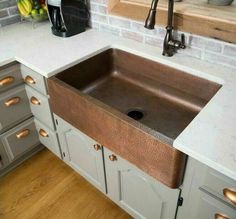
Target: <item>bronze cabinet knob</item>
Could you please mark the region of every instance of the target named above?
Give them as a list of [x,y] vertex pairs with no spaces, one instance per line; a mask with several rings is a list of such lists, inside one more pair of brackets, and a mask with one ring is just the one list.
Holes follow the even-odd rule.
[[93,146],[96,151],[101,150],[102,147],[100,147],[102,146],[98,144],[94,144]]
[[7,100],[6,100],[4,104],[6,105],[4,106],[10,107],[11,106],[19,103],[21,99],[20,97],[13,97],[11,98]]
[[48,137],[49,136],[47,132],[43,129],[40,129],[39,131],[39,135],[43,137]]
[[30,102],[35,105],[40,105],[40,101],[35,97],[33,95],[30,99]]
[[216,213],[215,215],[215,219],[231,219],[227,216],[222,214]]
[[2,79],[0,79],[0,86],[2,86],[10,84],[14,81],[14,77],[10,76],[8,76]]
[[224,196],[235,205],[236,205],[236,189],[228,188],[224,188],[223,191]]
[[27,75],[24,80],[26,82],[24,83],[31,84],[35,84],[36,82],[31,76]]
[[111,161],[116,161],[117,159],[117,157],[113,154],[111,155],[109,155],[110,162]]
[[16,137],[17,139],[21,139],[26,137],[30,134],[30,130],[29,129],[25,129],[23,130],[22,130],[17,133],[16,132]]

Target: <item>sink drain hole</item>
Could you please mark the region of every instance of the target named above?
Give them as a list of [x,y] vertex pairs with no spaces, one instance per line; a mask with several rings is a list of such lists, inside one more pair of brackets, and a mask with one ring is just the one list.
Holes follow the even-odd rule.
[[127,115],[135,120],[139,120],[143,118],[144,114],[142,111],[135,109],[136,110],[131,110],[127,112]]

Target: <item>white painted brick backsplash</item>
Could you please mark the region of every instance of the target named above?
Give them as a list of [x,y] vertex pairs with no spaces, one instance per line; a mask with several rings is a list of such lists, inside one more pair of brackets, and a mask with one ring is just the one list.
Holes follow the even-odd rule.
[[109,24],[112,26],[114,26],[122,28],[130,29],[131,27],[131,22],[129,20],[123,19],[118,18],[120,17],[109,16]]
[[132,21],[131,24],[131,29],[137,32],[138,32],[150,35],[156,35],[157,33],[157,29],[150,30],[145,28],[144,27],[144,23],[140,22]]
[[205,52],[204,57],[205,55],[204,59],[208,61],[213,63],[217,63],[227,66],[231,67],[236,68],[236,59],[234,59],[228,56],[225,56],[221,54],[213,53],[209,52]]
[[203,50],[193,47],[188,47],[185,49],[180,49],[179,48],[178,53],[184,54],[195,58],[201,59],[203,55]]
[[16,4],[16,0],[0,0],[0,26],[4,26],[15,23],[20,21],[20,18],[18,10]]
[[158,37],[145,36],[145,43],[149,45],[154,46],[161,48],[163,47],[163,39],[157,38]]
[[13,15],[18,14],[18,10],[17,6],[12,6],[14,7],[9,7],[8,10],[9,15]]
[[93,12],[95,12],[103,14],[107,14],[107,7],[103,5],[91,3],[90,6],[90,10]]
[[90,3],[96,3],[104,5],[107,5],[108,4],[108,0],[90,0]]
[[109,25],[101,24],[99,25],[99,29],[101,32],[105,32],[118,36],[120,36],[120,29]]
[[134,40],[139,42],[143,42],[143,40],[144,36],[141,34],[140,33],[127,30],[121,30],[121,36],[126,38]]
[[92,11],[91,16],[92,21],[95,21],[99,23],[104,23],[108,24],[108,16],[102,15],[103,14],[93,13]]
[[235,44],[233,45],[225,45],[224,48],[224,55],[225,55],[229,56],[233,58],[233,56],[236,60],[236,45]]
[[94,30],[95,29],[99,30],[99,23],[98,23],[94,21],[91,22],[91,26]]

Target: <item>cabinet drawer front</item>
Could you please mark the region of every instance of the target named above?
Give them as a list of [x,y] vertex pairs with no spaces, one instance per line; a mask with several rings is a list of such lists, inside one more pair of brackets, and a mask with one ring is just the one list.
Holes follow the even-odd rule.
[[38,120],[35,118],[34,117],[35,123],[35,124],[39,138],[39,141],[51,151],[60,158],[61,158],[61,154],[59,145],[56,133],[53,131],[48,127],[43,124]]
[[8,128],[12,125],[17,123],[31,115],[31,112],[27,96],[24,85],[22,85],[14,88],[10,90],[4,92],[0,94],[0,133],[7,129]]
[[11,161],[15,160],[17,158],[27,151],[36,146],[39,144],[38,137],[38,135],[35,127],[33,118],[30,118],[17,126],[1,135],[1,141],[7,153],[10,160]]
[[[231,189],[229,190],[234,189],[236,192],[236,181],[235,181],[216,171],[210,168],[207,168],[207,173],[205,176],[205,178],[201,187],[202,188],[218,196],[219,198],[219,196],[223,199],[227,201],[229,201],[231,200],[227,198],[227,195],[224,195],[224,190]],[[236,194],[234,194],[234,206],[236,206]],[[236,212],[235,213],[236,215]]]
[[1,67],[0,68],[0,92],[4,91],[8,89],[17,85],[18,84],[23,83],[23,79],[20,70],[20,65],[18,64],[12,64],[8,65],[5,66]]
[[[193,204],[192,208],[193,210],[188,214],[189,218],[195,219],[236,219],[236,208],[232,207],[229,205],[225,204],[222,202],[212,197],[206,193],[202,191],[199,190],[199,194],[194,194],[200,196],[195,200],[198,200],[194,203]],[[216,215],[224,215],[224,217],[219,217],[217,218]],[[195,198],[194,196],[193,199]]]
[[32,87],[38,91],[45,95],[47,95],[46,83],[45,82],[44,77],[31,69],[23,65],[21,65],[21,70],[22,76],[26,84]]
[[234,205],[223,193],[224,189],[232,189],[236,190],[236,181],[235,181],[224,175],[201,163],[197,161],[193,160],[192,162],[194,162],[196,166],[195,167],[195,171],[194,180],[193,180],[198,187],[209,192],[214,195],[223,200],[235,206],[236,206],[236,204]]
[[54,130],[54,124],[50,108],[48,99],[46,97],[35,90],[28,86],[26,86],[26,90],[30,105],[31,110],[35,117],[36,117],[42,122],[53,130]]

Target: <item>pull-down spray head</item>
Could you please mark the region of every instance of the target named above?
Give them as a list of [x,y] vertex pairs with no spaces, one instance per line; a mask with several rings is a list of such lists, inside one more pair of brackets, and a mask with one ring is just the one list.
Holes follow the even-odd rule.
[[158,0],[153,0],[151,6],[150,10],[149,11],[148,15],[145,22],[145,28],[150,29],[154,29],[155,24],[156,10],[158,2]]

